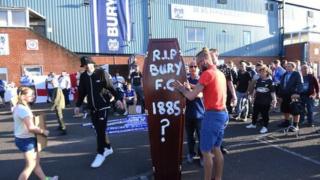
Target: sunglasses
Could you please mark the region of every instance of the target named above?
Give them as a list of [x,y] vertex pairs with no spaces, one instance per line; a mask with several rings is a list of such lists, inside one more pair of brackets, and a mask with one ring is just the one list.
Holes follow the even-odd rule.
[[197,68],[197,66],[189,66],[189,68]]

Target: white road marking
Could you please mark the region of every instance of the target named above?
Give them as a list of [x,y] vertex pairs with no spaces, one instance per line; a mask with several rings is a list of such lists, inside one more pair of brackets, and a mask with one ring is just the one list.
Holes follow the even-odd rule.
[[[269,136],[273,134],[271,133],[267,133],[269,134],[260,135],[256,138],[253,140],[244,142],[236,143],[238,144],[229,145],[228,148],[233,149],[233,148],[237,148],[243,146],[253,145],[257,145],[262,143],[268,146],[270,146],[284,152],[288,153],[292,155],[300,158],[313,163],[320,166],[320,161],[316,160],[301,154],[295,152],[282,147],[278,145],[273,144],[276,140],[281,140],[273,136],[271,137]],[[273,138],[275,141],[273,141],[265,139],[266,137]],[[238,150],[231,150],[231,153],[236,151]],[[309,135],[312,136],[314,135]],[[259,142],[256,142],[257,141]]]
[[282,151],[290,154],[303,159],[313,163],[320,166],[320,161],[316,160],[311,158],[295,152],[289,150],[281,147],[278,145],[271,144],[274,142],[267,140],[255,139],[260,142],[268,145]]

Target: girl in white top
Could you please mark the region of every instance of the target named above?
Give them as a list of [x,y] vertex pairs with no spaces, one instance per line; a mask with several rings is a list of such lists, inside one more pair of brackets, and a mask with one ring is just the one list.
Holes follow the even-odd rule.
[[35,134],[41,134],[48,137],[49,131],[47,130],[41,129],[35,126],[33,120],[33,115],[28,103],[33,102],[35,97],[34,93],[32,89],[28,87],[22,87],[18,89],[17,103],[13,110],[14,127],[15,143],[19,150],[23,152],[26,163],[25,167],[19,176],[18,180],[27,180],[33,171],[41,180],[57,180],[58,176],[51,177],[47,177],[44,173],[41,167],[40,162],[40,156],[36,149],[36,141]]

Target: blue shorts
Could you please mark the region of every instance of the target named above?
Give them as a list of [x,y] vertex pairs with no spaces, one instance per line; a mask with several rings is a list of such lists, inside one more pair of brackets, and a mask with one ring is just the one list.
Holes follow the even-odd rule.
[[37,146],[36,138],[35,137],[27,138],[17,138],[16,136],[15,141],[15,143],[19,150],[23,152],[32,151],[30,150],[35,150]]
[[221,111],[217,112],[213,111],[206,111],[201,125],[200,137],[201,141],[200,142],[200,150],[203,152],[207,152],[211,151],[214,147],[219,147],[221,146],[224,134],[224,130],[227,125],[229,118],[228,113],[225,111]]

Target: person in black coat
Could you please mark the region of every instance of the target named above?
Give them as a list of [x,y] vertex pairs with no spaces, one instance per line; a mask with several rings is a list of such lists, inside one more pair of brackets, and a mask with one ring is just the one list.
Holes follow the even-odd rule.
[[85,97],[87,96],[88,105],[87,106],[91,113],[91,119],[97,134],[97,154],[95,159],[91,165],[92,168],[96,168],[101,166],[107,156],[113,153],[112,149],[111,144],[106,142],[106,131],[108,112],[107,110],[110,108],[110,94],[115,97],[116,101],[116,108],[124,109],[120,96],[114,88],[111,81],[110,75],[107,73],[105,73],[103,69],[95,69],[95,64],[90,57],[85,56],[80,59],[81,61],[81,67],[85,67],[85,72],[80,75],[79,90],[79,95],[74,112],[75,116],[79,114],[81,104],[82,104]]
[[[279,127],[289,127],[289,130],[294,132],[298,130],[299,128],[298,129],[299,117],[300,119],[299,113],[294,113],[291,105],[290,105],[293,99],[298,99],[300,98],[300,94],[302,91],[302,78],[299,72],[295,71],[296,67],[295,63],[289,61],[286,65],[286,71],[282,77],[280,82],[279,89],[279,95],[281,99],[281,111],[284,115],[284,121],[279,124]],[[293,122],[291,127],[290,125],[290,120],[289,122],[290,113],[293,117]]]
[[303,123],[305,119],[305,115],[307,115],[307,125],[311,127],[314,126],[314,114],[313,116],[314,108],[314,101],[319,98],[319,84],[317,78],[312,74],[311,69],[308,65],[302,65],[301,68],[301,72],[303,79],[303,89],[301,95],[301,100],[303,108],[304,109],[306,109],[306,112],[303,110],[300,115],[300,124],[302,124]]

